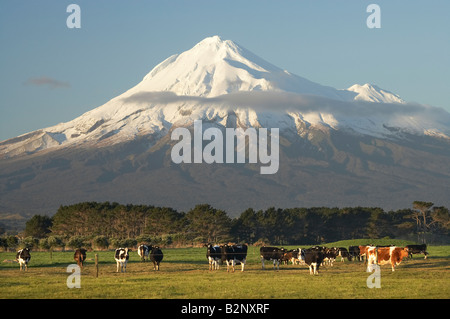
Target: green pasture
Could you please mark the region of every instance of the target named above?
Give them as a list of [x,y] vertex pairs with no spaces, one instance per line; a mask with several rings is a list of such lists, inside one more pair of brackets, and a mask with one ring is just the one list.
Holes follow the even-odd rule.
[[[376,298],[389,299],[448,299],[450,295],[450,246],[429,246],[429,258],[424,260],[423,255],[415,255],[412,260],[404,260],[393,273],[388,265],[381,266],[381,288],[367,288],[366,281],[369,275],[362,262],[337,260],[332,267],[321,267],[319,275],[312,276],[305,265],[281,265],[279,271],[274,270],[270,263],[266,261],[266,269],[262,271],[259,256],[259,247],[250,246],[245,271],[241,273],[239,265],[234,273],[226,271],[226,265],[215,271],[209,271],[206,256],[206,248],[163,248],[164,257],[159,271],[154,271],[151,262],[141,262],[136,251],[131,251],[126,273],[116,273],[116,265],[114,259],[114,251],[92,251],[87,254],[87,261],[81,275],[81,288],[67,288],[67,279],[70,273],[66,272],[68,264],[73,264],[73,252],[32,252],[28,272],[20,272],[18,263],[9,262],[15,258],[14,252],[0,252],[0,299],[38,299],[92,298],[115,299],[280,299],[309,299],[314,298],[341,299],[372,299]],[[343,241],[325,245],[347,247],[356,241]],[[99,256],[99,273],[97,278],[94,260],[95,254]],[[299,246],[288,246],[284,248],[296,248]]]

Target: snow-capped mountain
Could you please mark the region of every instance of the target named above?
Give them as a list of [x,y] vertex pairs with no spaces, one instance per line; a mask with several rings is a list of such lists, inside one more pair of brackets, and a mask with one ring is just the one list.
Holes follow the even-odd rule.
[[[450,178],[450,114],[440,108],[404,102],[398,95],[369,84],[352,86],[347,89],[338,89],[318,84],[274,66],[233,42],[214,36],[203,40],[188,51],[170,57],[155,67],[135,86],[104,104],[70,121],[0,142],[0,212],[23,214],[51,214],[61,205],[85,201],[114,201],[124,203],[142,203],[167,206],[186,211],[199,203],[208,203],[235,215],[247,208],[329,206],[375,206],[387,209],[406,208],[415,200],[432,201],[438,205],[449,206]],[[279,169],[276,174],[260,175],[259,166],[248,163],[230,165],[214,163],[174,164],[170,157],[172,147],[171,132],[181,126],[191,129],[194,120],[202,119],[205,127],[280,128]]]
[[341,91],[312,82],[304,78],[294,75],[271,64],[230,40],[223,40],[217,35],[203,40],[187,51],[170,57],[158,65],[144,77],[143,81],[132,89],[128,93],[159,91],[167,91],[182,96],[214,97],[235,92],[264,91],[292,92],[317,95],[335,99],[350,99],[355,95],[348,92]]
[[[236,117],[234,125],[278,127],[282,130],[294,131],[301,136],[307,136],[306,128],[313,127],[323,129],[338,129],[381,137],[391,136],[399,131],[418,134],[428,134],[444,137],[448,136],[450,117],[447,113],[436,118],[427,116],[425,107],[410,107],[399,96],[370,84],[354,85],[347,89],[340,90],[318,84],[279,68],[266,61],[232,41],[213,36],[203,40],[187,51],[173,55],[155,67],[135,86],[119,96],[71,121],[33,132],[0,143],[0,157],[9,157],[56,148],[85,145],[105,146],[122,142],[146,135],[154,135],[155,141],[166,134],[172,126],[186,125],[197,119],[209,119],[225,126],[231,114]],[[370,101],[370,106],[359,101]]]

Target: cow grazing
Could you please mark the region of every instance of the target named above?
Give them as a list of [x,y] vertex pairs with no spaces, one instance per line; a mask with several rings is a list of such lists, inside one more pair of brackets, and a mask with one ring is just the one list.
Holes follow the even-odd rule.
[[284,255],[287,251],[282,247],[283,248],[273,247],[266,247],[264,246],[260,248],[260,253],[262,265],[262,269],[266,269],[265,268],[264,260],[272,260],[274,269],[275,269],[275,265],[277,266],[277,270],[279,270],[279,265],[282,260]]
[[77,248],[74,254],[74,259],[77,263],[77,265],[81,268],[83,268],[84,261],[86,260],[86,254],[87,250],[83,248],[79,248],[78,250]]
[[293,265],[298,264],[299,262],[299,249],[293,249],[284,253],[282,259],[282,263],[288,264],[289,261],[291,261]]
[[349,246],[348,251],[351,259],[358,260],[360,261],[361,256],[360,255],[360,250],[359,246]]
[[142,262],[145,262],[145,258],[147,258],[148,260],[149,252],[151,251],[152,247],[150,244],[150,246],[143,244],[141,244],[138,248],[138,255],[139,255]]
[[427,259],[428,253],[426,250],[427,250],[427,245],[425,244],[421,244],[419,245],[408,245],[404,247],[408,249],[409,256],[411,259],[413,254],[424,254],[424,259]]
[[160,264],[160,263],[163,259],[163,253],[159,246],[154,246],[151,251],[150,254],[150,259],[153,263],[154,267],[154,270],[158,270],[159,272]]
[[294,265],[303,263],[303,261],[300,256],[301,248],[297,248],[297,249],[292,250],[292,256],[291,261]]
[[301,257],[309,267],[310,273],[312,275],[318,274],[320,265],[321,265],[324,259],[324,252],[319,249],[311,248],[309,249],[302,249],[301,253]]
[[233,273],[235,270],[235,265],[237,265],[241,264],[241,270],[243,273],[245,265],[247,256],[247,252],[248,248],[247,245],[230,245],[224,244],[226,245],[221,246],[222,255],[222,259],[226,261],[227,267],[227,272],[229,272],[229,268],[231,267]]
[[370,265],[375,264],[382,265],[390,263],[391,265],[392,271],[395,271],[395,266],[400,264],[403,258],[408,257],[408,252],[407,248],[397,247],[393,246],[389,247],[377,247],[369,246],[366,250],[366,256],[368,265],[367,270],[369,273],[371,268]]
[[292,261],[293,255],[292,251],[288,251],[284,253],[281,259],[281,264],[286,264],[286,266],[291,259]]
[[360,254],[360,260],[364,260],[364,257],[366,257],[366,262],[367,260],[366,252],[368,247],[371,247],[367,245],[359,245],[358,248],[359,246]]
[[333,248],[325,248],[323,249],[319,248],[315,248],[315,250],[320,251],[323,253],[323,263],[324,265],[333,266],[333,264],[335,260],[338,255],[338,249],[335,247],[331,247]]
[[31,258],[30,252],[29,248],[24,248],[20,250],[19,250],[16,255],[16,259],[19,264],[19,270],[28,270],[28,263]]
[[120,268],[121,272],[126,272],[126,269],[127,263],[129,259],[129,253],[131,250],[132,249],[124,248],[119,248],[115,250],[115,258],[117,265],[117,271],[118,273]]
[[206,256],[208,260],[209,266],[209,270],[218,270],[220,266],[219,267],[219,262],[223,261],[222,260],[222,247],[220,246],[214,246],[211,244],[207,244],[207,251]]
[[351,261],[351,257],[349,251],[346,249],[348,248],[340,247],[338,249],[337,247],[338,254],[341,258],[341,262],[344,262],[346,257],[349,260],[347,261]]

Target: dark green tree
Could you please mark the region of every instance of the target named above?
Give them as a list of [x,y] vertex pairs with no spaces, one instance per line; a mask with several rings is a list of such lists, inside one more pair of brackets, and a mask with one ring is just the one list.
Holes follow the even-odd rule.
[[50,217],[46,216],[38,215],[34,215],[31,219],[26,222],[25,232],[25,236],[29,236],[37,238],[43,238],[47,236],[51,231],[50,232],[50,228],[52,225],[52,220]]
[[194,238],[202,238],[205,242],[217,243],[229,240],[229,235],[231,227],[231,220],[228,216],[225,211],[216,209],[207,204],[202,204],[196,206],[187,213],[186,216],[189,231]]
[[232,225],[231,232],[237,241],[244,242],[251,244],[255,243],[262,235],[262,228],[257,214],[254,209],[250,208],[242,213],[239,217],[233,220]]

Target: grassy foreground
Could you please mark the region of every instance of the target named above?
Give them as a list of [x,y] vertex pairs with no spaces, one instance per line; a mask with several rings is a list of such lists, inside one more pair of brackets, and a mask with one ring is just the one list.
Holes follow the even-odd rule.
[[[159,272],[154,271],[152,262],[141,263],[136,251],[131,252],[126,273],[116,273],[116,266],[113,251],[88,252],[87,261],[81,275],[81,288],[67,288],[67,279],[70,273],[66,272],[67,266],[74,263],[73,252],[53,252],[51,261],[49,252],[33,252],[28,272],[20,272],[18,264],[3,261],[15,259],[15,253],[0,252],[0,299],[9,299],[36,298],[43,299],[90,298],[115,299],[281,299],[301,299],[322,298],[333,299],[352,298],[363,299],[400,299],[450,299],[450,246],[429,246],[429,258],[425,261],[422,255],[417,255],[411,260],[404,260],[394,273],[388,265],[381,266],[381,288],[368,289],[366,282],[368,275],[362,262],[336,261],[333,267],[321,267],[319,276],[311,276],[307,267],[303,265],[281,265],[279,271],[274,271],[271,263],[266,263],[266,269],[262,271],[259,256],[259,247],[250,247],[245,271],[241,273],[239,265],[234,273],[227,273],[225,265],[219,270],[209,272],[206,257],[206,248],[180,248],[164,249],[164,258]],[[94,263],[94,254],[98,254],[99,262],[99,275],[97,279]],[[338,242],[345,247],[348,242]]]

